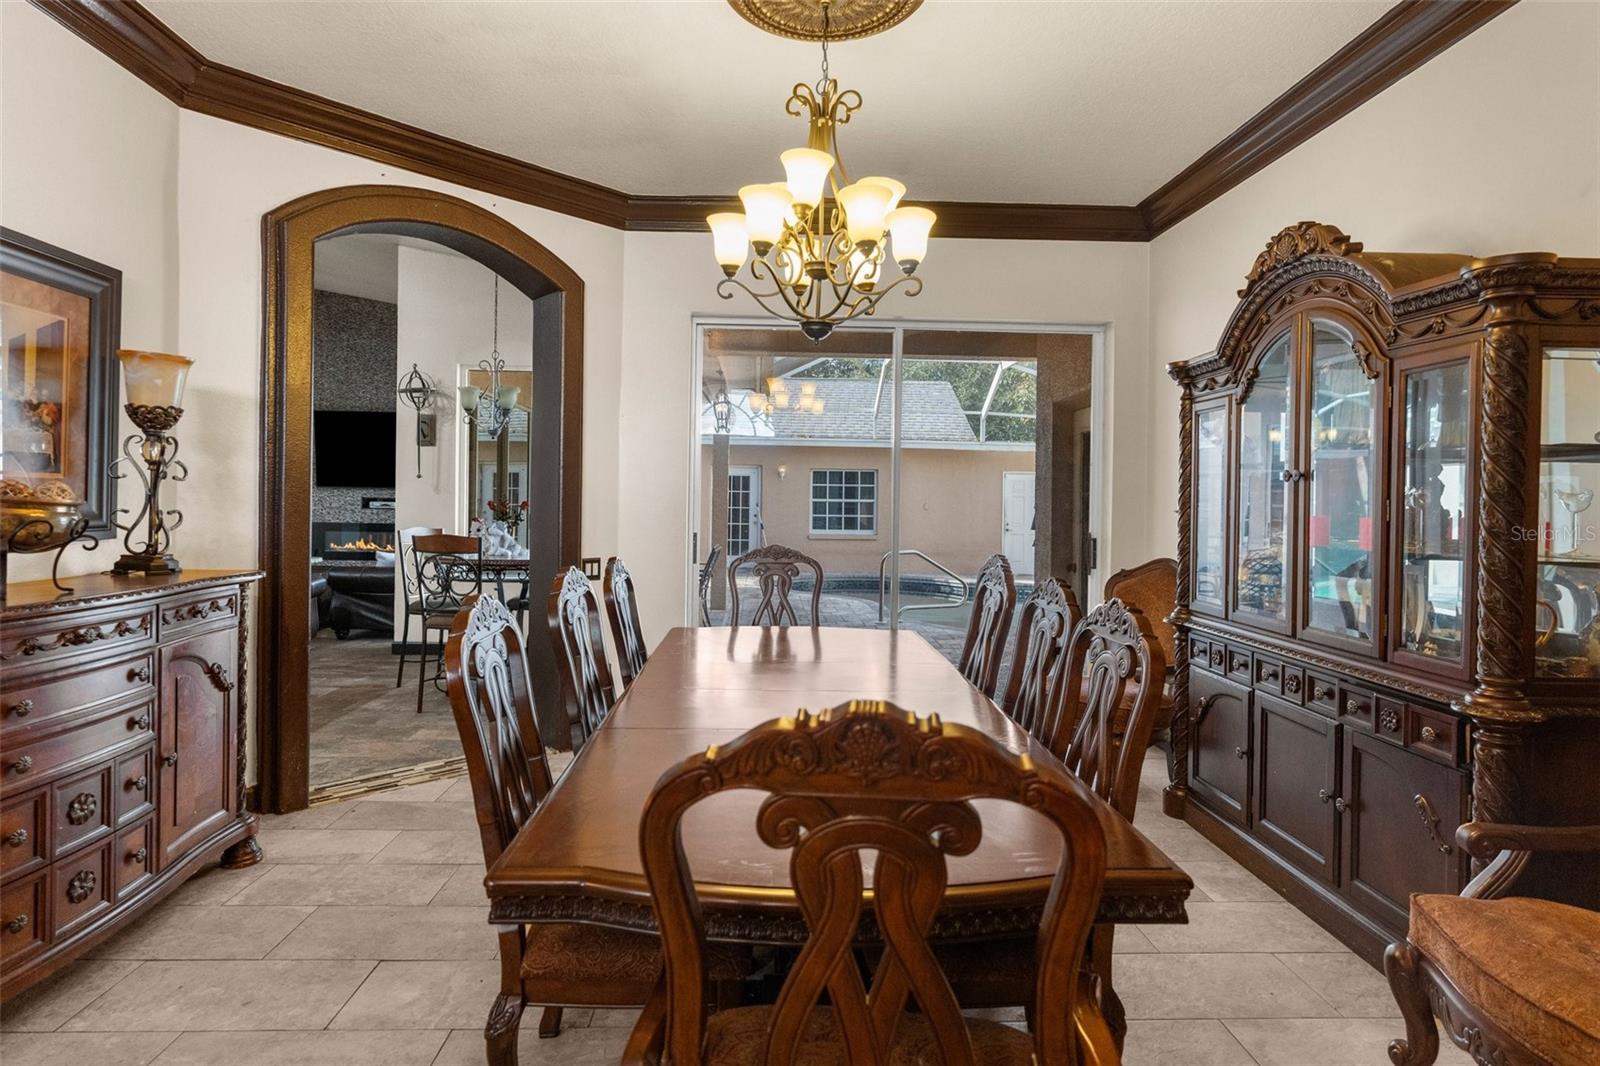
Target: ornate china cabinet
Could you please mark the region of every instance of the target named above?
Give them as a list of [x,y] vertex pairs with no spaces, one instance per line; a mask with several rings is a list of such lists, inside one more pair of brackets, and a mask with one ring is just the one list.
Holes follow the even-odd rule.
[[48,580],[10,585],[0,620],[0,997],[8,999],[101,942],[209,863],[246,867],[260,860],[255,817],[244,810],[247,595],[259,572],[188,571],[154,577],[95,575],[71,578],[75,591],[61,595]]
[[[1182,391],[1176,697],[1165,812],[1187,820],[1370,958],[1404,934],[1410,892],[1458,892],[1472,871],[1453,839],[1460,822],[1595,823],[1600,811],[1600,507],[1590,506],[1600,488],[1600,262],[1533,252],[1479,260],[1465,255],[1371,253],[1334,227],[1305,221],[1276,235],[1256,260],[1215,354],[1169,366]],[[1519,891],[1600,907],[1600,867],[1561,855],[1526,874]]]

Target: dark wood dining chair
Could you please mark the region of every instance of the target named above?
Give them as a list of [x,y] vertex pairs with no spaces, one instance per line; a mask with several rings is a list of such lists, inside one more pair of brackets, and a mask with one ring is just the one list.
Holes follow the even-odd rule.
[[1455,847],[1486,865],[1458,896],[1420,893],[1410,896],[1407,938],[1388,947],[1383,964],[1396,1002],[1404,1019],[1406,1036],[1389,1044],[1389,1059],[1398,1066],[1432,1066],[1440,1048],[1437,1014],[1450,1040],[1478,1062],[1509,1066],[1589,1066],[1600,1061],[1600,913],[1548,900],[1510,895],[1515,882],[1536,853],[1600,853],[1600,825],[1547,827],[1470,821],[1456,828]]
[[648,658],[648,652],[639,619],[634,584],[629,570],[620,558],[614,556],[609,558],[604,571],[603,593],[623,686],[631,685],[634,679],[643,668]]
[[[1043,715],[1046,737],[1040,739],[1073,775],[1130,822],[1134,818],[1142,762],[1158,709],[1160,686],[1139,685],[1144,678],[1163,676],[1166,661],[1147,621],[1137,609],[1112,599],[1091,609],[1074,628],[1063,654],[1058,658]],[[955,985],[963,1005],[971,1007],[1025,1006],[1034,1015],[1032,960],[1016,952],[985,955],[960,943],[941,950],[945,965],[961,975]],[[1088,953],[1091,970],[1100,978],[1101,1007],[1120,1050],[1126,1027],[1124,1011],[1112,980],[1114,925],[1096,925]]]
[[812,573],[809,624],[813,627],[820,625],[820,603],[824,574],[819,562],[799,551],[782,545],[772,544],[752,550],[732,560],[728,568],[729,612],[730,626],[741,625],[741,614],[737,575],[741,569],[748,567],[757,580],[761,596],[747,624],[759,626],[800,625],[791,598],[794,582],[800,575],[801,567],[809,568]]
[[555,577],[548,596],[547,613],[550,638],[560,673],[568,721],[578,724],[580,744],[587,741],[609,714],[615,700],[615,691],[600,628],[598,606],[588,578],[577,567],[570,567]]
[[[477,537],[440,533],[416,535],[412,539],[412,552],[416,569],[418,593],[423,609],[420,619],[422,645],[417,694],[417,713],[422,713],[425,688],[430,684],[438,686],[444,683],[443,645],[457,613],[467,597],[482,592],[481,541]],[[429,635],[433,632],[439,633],[437,651],[430,651]],[[426,666],[431,660],[436,664],[431,674]]]
[[[412,617],[420,618],[427,613],[427,607],[423,601],[418,584],[414,540],[417,536],[443,533],[439,527],[408,527],[398,531],[396,565],[402,582],[404,609],[396,687],[402,687],[404,668],[408,660],[409,633]],[[419,670],[426,670],[425,658],[419,660]]]
[[[532,689],[519,626],[510,609],[492,596],[474,597],[454,616],[444,655],[451,706],[463,747],[486,868],[491,867],[551,791],[552,777],[533,713]],[[636,1008],[646,1002],[657,982],[663,961],[657,936],[577,923],[540,923],[499,930],[500,991],[488,1013],[485,1035],[490,1066],[515,1066],[520,1018],[527,1005],[544,1006],[539,1032],[543,1038],[559,1035],[563,1006]],[[731,951],[712,956],[713,980],[737,980],[737,957]]]
[[1170,726],[1173,714],[1173,699],[1167,683],[1176,660],[1176,631],[1169,618],[1176,606],[1177,561],[1171,558],[1163,557],[1114,573],[1105,581],[1104,600],[1118,599],[1139,609],[1149,624],[1161,648],[1169,672],[1161,678],[1162,692],[1154,723],[1154,732],[1158,733]]
[[1057,688],[1061,675],[1058,666],[1083,615],[1074,593],[1054,578],[1049,578],[1037,586],[1020,611],[1010,674],[1000,705],[1005,714],[1047,748],[1054,748],[1059,722],[1053,715],[1062,705]]
[[995,554],[986,561],[976,579],[972,609],[958,666],[964,677],[991,699],[996,692],[1006,639],[1016,601],[1016,589],[1011,565],[1004,555]]
[[[641,856],[666,956],[666,973],[629,1040],[623,1063],[734,1066],[774,1063],[940,1063],[956,1066],[1044,1063],[1059,1066],[1118,1062],[1081,961],[1105,876],[1106,844],[1088,788],[1055,765],[1023,758],[981,732],[878,702],[860,701],[817,714],[776,719],[690,758],[663,775],[646,803],[639,829]],[[972,800],[997,799],[1027,806],[1055,825],[1063,846],[1039,929],[1036,997],[1059,1008],[1040,1015],[1032,1034],[994,1021],[966,1018],[929,949],[928,931],[945,897],[948,857],[972,854],[984,827]],[[810,934],[771,1005],[708,1012],[704,929],[681,830],[685,813],[701,799],[733,788],[767,792],[755,820],[757,833],[769,847],[791,850],[788,874]],[[867,984],[852,955],[865,911],[863,852],[874,853],[872,913],[883,946]]]

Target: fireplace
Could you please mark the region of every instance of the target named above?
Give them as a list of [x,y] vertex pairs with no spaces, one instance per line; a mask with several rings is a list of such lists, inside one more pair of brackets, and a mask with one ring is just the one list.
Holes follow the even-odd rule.
[[373,561],[378,551],[394,553],[397,540],[393,523],[313,522],[311,552],[313,558],[329,561]]

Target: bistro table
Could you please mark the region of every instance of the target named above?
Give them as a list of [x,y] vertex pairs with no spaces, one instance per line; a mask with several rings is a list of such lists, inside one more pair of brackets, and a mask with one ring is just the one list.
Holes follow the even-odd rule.
[[[657,929],[639,853],[638,823],[645,801],[663,771],[711,745],[730,741],[763,721],[806,709],[819,710],[859,698],[889,700],[910,711],[982,729],[1014,751],[1040,759],[1052,758],[915,632],[835,628],[674,628],[486,878],[491,924],[574,920],[624,929]],[[789,852],[769,848],[756,836],[755,817],[763,795],[738,789],[700,800],[683,818],[683,840],[702,905],[706,937],[726,942],[797,945],[808,936],[788,879]],[[951,858],[945,903],[929,935],[936,939],[983,939],[1036,932],[1060,848],[1058,831],[1042,815],[1000,800],[979,800],[983,837],[973,854]],[[1183,923],[1192,880],[1128,822],[1106,805],[1098,812],[1108,843],[1108,868],[1098,922]]]

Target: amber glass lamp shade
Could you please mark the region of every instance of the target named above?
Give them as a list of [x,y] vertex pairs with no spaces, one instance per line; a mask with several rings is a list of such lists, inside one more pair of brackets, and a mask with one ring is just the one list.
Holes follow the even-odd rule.
[[133,406],[182,408],[184,388],[192,360],[176,355],[125,349],[118,352],[122,364],[127,403]]

